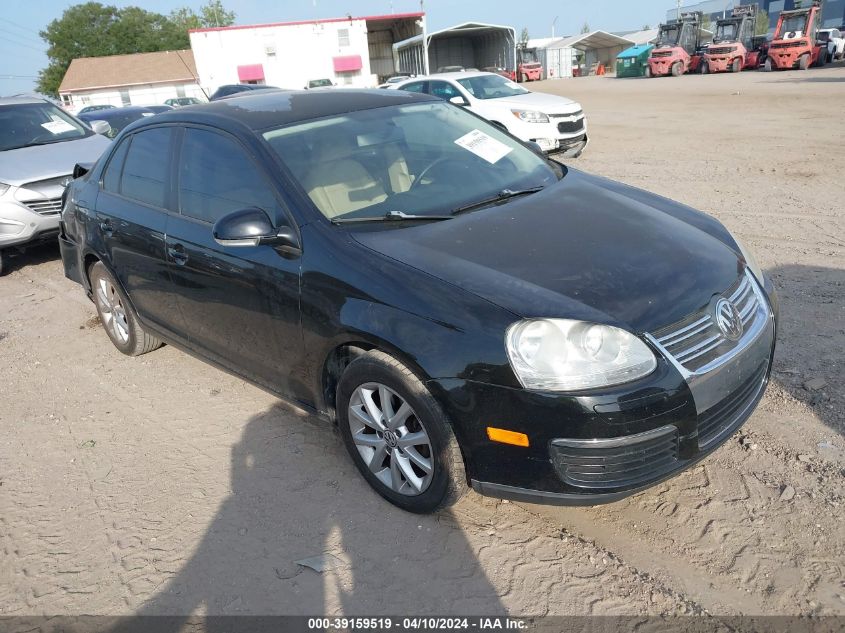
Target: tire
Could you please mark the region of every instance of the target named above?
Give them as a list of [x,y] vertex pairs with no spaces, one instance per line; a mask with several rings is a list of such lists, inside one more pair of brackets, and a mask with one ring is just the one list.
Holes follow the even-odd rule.
[[810,54],[803,54],[799,59],[798,68],[801,70],[807,70],[810,65]]
[[739,59],[735,59],[732,63],[730,70],[733,73],[738,73],[741,71],[742,67],[741,62]]
[[677,62],[672,65],[671,72],[672,77],[680,77],[683,73],[683,66],[681,62]]
[[644,77],[647,78],[652,78],[653,76],[649,66],[646,66],[644,73]]
[[766,72],[770,72],[773,70],[773,66],[770,58],[768,56],[765,60],[763,67],[763,71]]
[[[381,351],[372,351],[358,357],[347,367],[338,384],[336,406],[339,428],[344,443],[354,463],[368,483],[383,497],[398,507],[413,513],[428,513],[452,504],[467,492],[466,472],[460,450],[447,416],[419,378],[393,357]],[[393,413],[395,427],[382,423],[383,400],[390,401],[386,411]],[[402,445],[403,439],[424,437],[411,445]],[[431,469],[429,476],[417,463],[426,462]],[[410,409],[401,420],[396,420],[406,404]],[[405,475],[411,469],[410,477]]]
[[820,51],[819,55],[817,59],[816,67],[822,67],[827,63],[828,53],[827,49]]
[[522,74],[520,83],[527,83],[528,81],[528,77],[526,74]]
[[9,255],[4,251],[0,249],[0,276],[2,276],[8,271],[9,265]]
[[700,63],[699,68],[699,73],[703,75],[708,74],[709,74],[709,64],[705,61],[703,59]]
[[102,325],[115,347],[121,352],[129,356],[138,356],[153,351],[162,346],[162,341],[145,332],[138,322],[137,317],[119,285],[101,262],[96,262],[90,267],[89,276],[95,305]]

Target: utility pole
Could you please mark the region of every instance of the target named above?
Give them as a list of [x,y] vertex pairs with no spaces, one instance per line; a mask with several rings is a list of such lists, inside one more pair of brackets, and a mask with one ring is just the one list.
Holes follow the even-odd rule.
[[681,13],[681,6],[682,0],[677,0],[677,13],[676,17],[678,21],[680,21]]
[[428,75],[430,71],[429,68],[428,43],[427,26],[427,16],[425,15],[424,0],[420,0],[420,9],[423,14],[422,18],[423,40],[423,66],[425,75]]
[[555,16],[554,20],[552,22],[551,31],[551,35],[554,39],[555,35],[555,26],[558,19],[558,16]]

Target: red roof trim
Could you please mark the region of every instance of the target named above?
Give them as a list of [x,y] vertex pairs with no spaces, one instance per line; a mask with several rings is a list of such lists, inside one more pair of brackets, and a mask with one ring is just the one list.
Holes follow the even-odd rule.
[[422,12],[416,12],[414,13],[391,14],[383,15],[352,17],[330,18],[296,21],[261,24],[249,25],[240,25],[221,27],[214,27],[195,29],[190,29],[188,33],[194,33],[237,30],[301,25],[357,21],[387,21],[397,19],[419,18],[426,15]]

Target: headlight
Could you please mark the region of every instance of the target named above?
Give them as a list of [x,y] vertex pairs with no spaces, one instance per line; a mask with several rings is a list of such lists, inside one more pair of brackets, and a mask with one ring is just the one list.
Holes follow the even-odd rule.
[[523,121],[531,123],[545,123],[549,122],[549,118],[546,114],[537,111],[523,110],[511,110],[516,117]]
[[620,384],[648,375],[656,368],[656,358],[644,342],[634,335],[620,328],[567,319],[530,319],[515,323],[508,328],[506,335],[506,348],[512,368],[523,386],[530,390],[572,391]]
[[0,196],[4,195],[9,189],[10,185],[0,182]]
[[747,266],[758,281],[763,285],[763,275],[762,270],[757,262],[751,253],[735,235],[733,238],[739,248],[741,254],[745,261]]

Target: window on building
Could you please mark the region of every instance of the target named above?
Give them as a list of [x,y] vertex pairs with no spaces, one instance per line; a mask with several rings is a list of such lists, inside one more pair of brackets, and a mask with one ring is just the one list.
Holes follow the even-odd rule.
[[188,128],[185,133],[181,152],[179,172],[179,198],[180,212],[184,215],[207,222],[213,223],[230,212],[249,207],[257,207],[272,214],[277,205],[271,189],[260,175],[254,163],[237,142],[218,133]]
[[129,91],[124,89],[125,90],[120,90],[120,95],[121,101],[123,106],[131,105],[131,100],[130,96]]
[[349,47],[350,43],[349,29],[340,29],[337,31],[338,35],[338,45],[341,47]]
[[170,162],[170,146],[173,128],[165,127],[142,131],[132,136],[131,143],[126,157],[120,182],[120,193],[124,196],[157,207],[165,207],[167,199],[167,178]]

